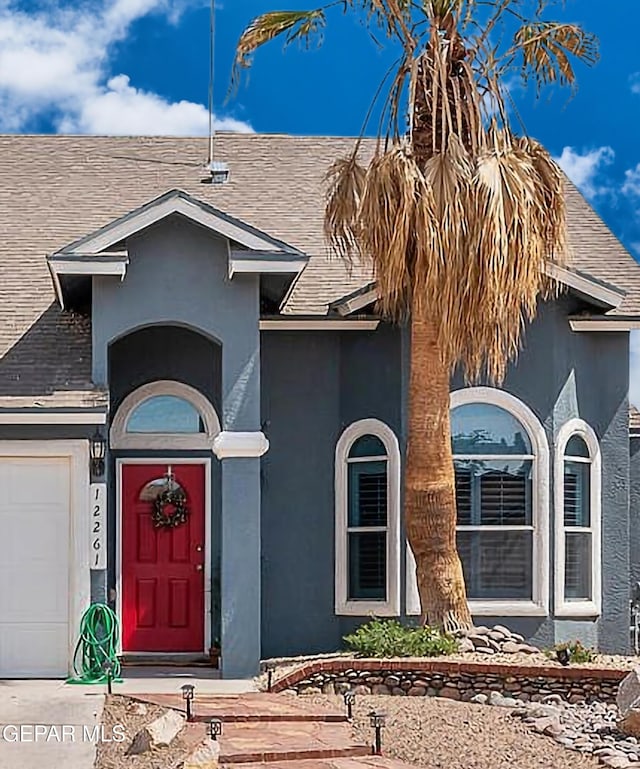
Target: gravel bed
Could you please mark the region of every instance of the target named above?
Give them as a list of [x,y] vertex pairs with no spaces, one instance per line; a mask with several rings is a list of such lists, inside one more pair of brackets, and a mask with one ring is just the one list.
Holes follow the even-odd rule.
[[[387,723],[383,736],[383,751],[385,755],[429,769],[582,769],[596,769],[599,765],[596,758],[569,750],[553,742],[550,738],[532,733],[522,721],[509,715],[508,709],[458,702],[437,698],[399,698],[380,696],[363,696],[357,698],[354,713],[354,730],[357,737],[368,742],[372,742],[372,732],[367,714],[372,710],[386,713]],[[322,696],[308,696],[308,701],[343,707],[341,698]]]
[[125,755],[136,733],[146,725],[164,713],[167,709],[145,703],[142,709],[138,703],[124,696],[112,695],[106,698],[103,715],[103,723],[105,727],[105,733],[110,734],[113,725],[122,723],[125,727],[126,739],[122,742],[99,742],[97,748],[97,753],[94,769],[166,769],[177,769],[186,757],[187,750],[181,736],[177,737],[169,747],[156,749],[149,752],[134,756]]

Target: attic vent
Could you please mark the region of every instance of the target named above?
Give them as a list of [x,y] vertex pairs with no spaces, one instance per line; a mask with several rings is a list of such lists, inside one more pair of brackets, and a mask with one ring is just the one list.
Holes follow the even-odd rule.
[[202,179],[202,183],[209,183],[217,185],[228,183],[230,172],[228,164],[222,161],[212,161],[205,166],[206,177]]

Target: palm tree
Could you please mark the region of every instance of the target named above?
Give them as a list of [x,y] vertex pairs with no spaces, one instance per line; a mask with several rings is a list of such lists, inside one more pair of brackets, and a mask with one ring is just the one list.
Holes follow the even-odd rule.
[[450,375],[459,366],[468,382],[484,380],[498,385],[518,351],[524,322],[533,320],[539,300],[551,297],[559,288],[548,275],[548,262],[563,264],[567,259],[563,174],[547,152],[537,141],[513,133],[505,79],[516,68],[539,89],[550,84],[575,85],[574,59],[593,64],[597,58],[597,40],[576,25],[543,18],[549,0],[339,0],[309,11],[275,11],[258,16],[244,31],[237,46],[234,79],[259,47],[278,36],[307,45],[322,32],[330,10],[360,15],[373,33],[382,31],[400,51],[389,77],[378,134],[380,141],[366,164],[359,141],[350,156],[339,160],[327,171],[328,194],[325,218],[326,235],[334,251],[345,259],[371,259],[377,282],[379,312],[390,321],[409,320],[411,328],[409,427],[405,474],[405,527],[416,562],[423,622],[449,630],[472,626],[462,570],[456,547],[456,503],[449,414]]

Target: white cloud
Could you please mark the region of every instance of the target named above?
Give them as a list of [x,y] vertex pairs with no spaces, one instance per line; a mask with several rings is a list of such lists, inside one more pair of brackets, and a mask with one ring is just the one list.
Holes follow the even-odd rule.
[[640,72],[636,72],[631,75],[629,79],[630,81],[630,85],[632,93],[636,94],[640,94]]
[[[36,12],[26,13],[18,9],[11,0],[0,0],[0,130],[10,131],[27,130],[30,122],[42,116],[51,116],[58,130],[102,134],[207,134],[209,117],[203,105],[184,100],[170,101],[158,94],[137,89],[126,74],[110,75],[109,58],[114,44],[126,39],[131,23],[151,13],[163,13],[172,23],[177,21],[188,0],[89,0],[66,9],[48,4]],[[221,117],[214,122],[217,129],[251,131],[250,125],[230,118]]]
[[623,194],[633,198],[640,198],[640,162],[636,167],[625,171],[625,181],[622,188]]
[[611,165],[616,155],[611,147],[605,146],[585,151],[581,153],[572,147],[565,146],[560,157],[555,158],[556,161],[575,185],[581,190],[586,197],[591,198],[610,192],[609,185],[598,183],[598,179],[604,167]]
[[[130,86],[129,76],[119,75],[108,80],[105,88],[96,90],[84,99],[77,114],[63,118],[58,124],[59,132],[119,135],[206,135],[208,131],[208,110],[203,106],[189,101],[169,102],[156,94],[143,91]],[[216,129],[245,132],[250,129],[246,123],[230,118],[220,118],[216,120]]]

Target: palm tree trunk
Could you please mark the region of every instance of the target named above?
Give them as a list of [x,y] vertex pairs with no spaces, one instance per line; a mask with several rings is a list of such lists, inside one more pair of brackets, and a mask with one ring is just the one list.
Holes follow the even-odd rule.
[[456,547],[456,514],[455,483],[451,445],[449,403],[450,370],[443,360],[437,342],[436,326],[421,303],[413,301],[411,320],[411,345],[408,440],[405,479],[405,523],[409,540],[416,562],[417,581],[421,605],[421,622],[450,631],[473,626],[467,603],[463,573]]

